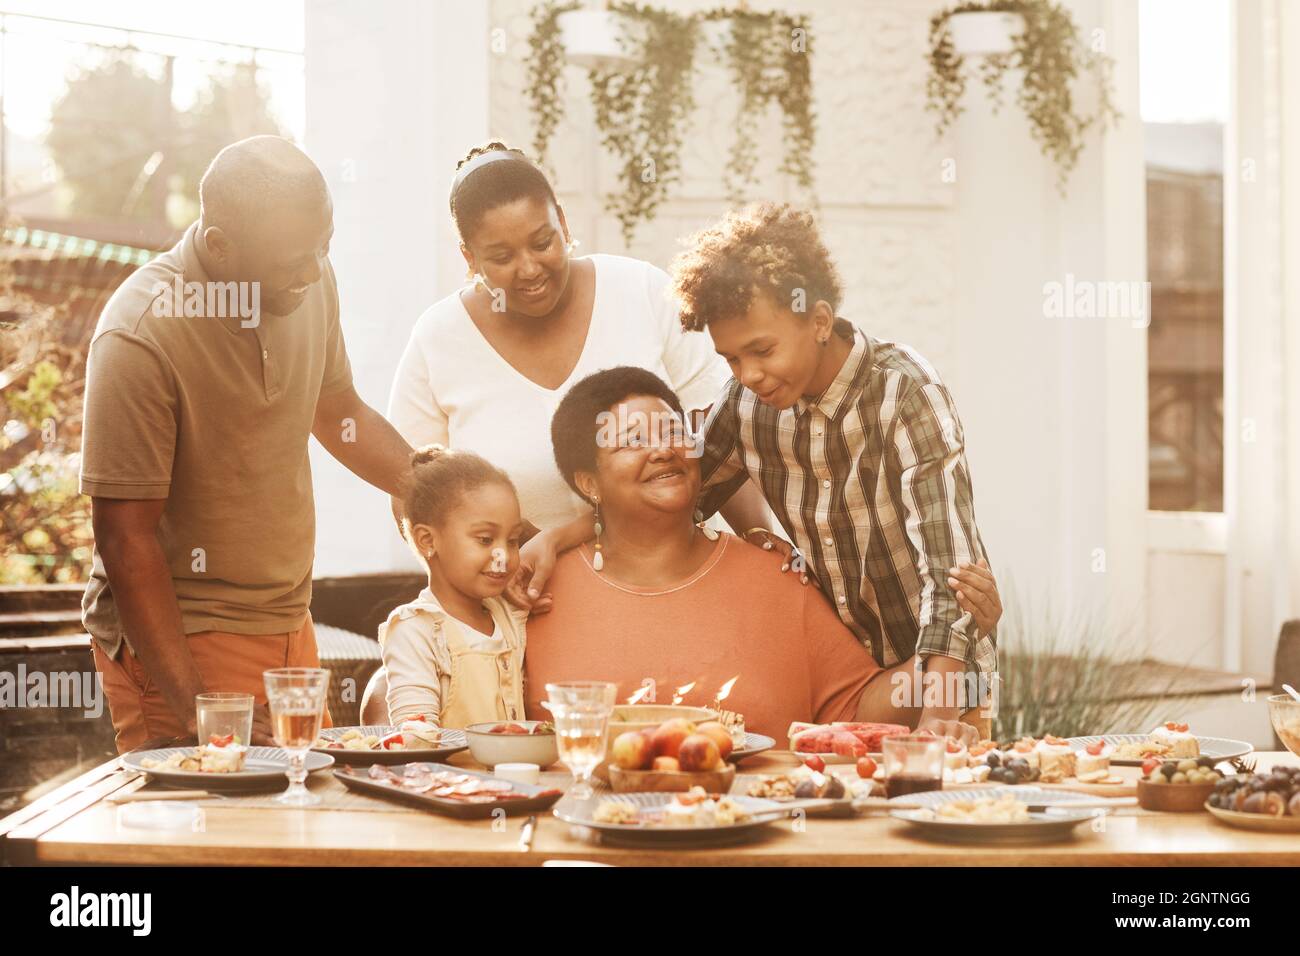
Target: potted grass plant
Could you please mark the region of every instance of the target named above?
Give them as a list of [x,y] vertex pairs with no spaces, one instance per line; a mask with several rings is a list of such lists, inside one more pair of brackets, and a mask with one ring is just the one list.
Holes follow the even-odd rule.
[[1179,719],[1204,696],[1179,690],[1184,669],[1150,664],[1137,634],[1109,626],[1091,613],[1065,614],[1050,606],[1032,607],[1021,601],[1010,585],[1005,592],[1005,613],[998,627],[999,660],[993,735],[999,741],[1050,733],[1064,738],[1112,733],[1143,733],[1160,720]]

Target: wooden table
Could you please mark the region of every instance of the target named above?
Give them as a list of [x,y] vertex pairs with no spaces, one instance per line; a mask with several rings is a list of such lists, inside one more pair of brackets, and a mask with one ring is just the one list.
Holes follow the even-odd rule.
[[[910,835],[909,825],[880,815],[847,820],[808,818],[801,833],[794,821],[772,824],[755,840],[728,847],[682,850],[664,850],[596,845],[574,836],[571,828],[547,814],[540,817],[531,853],[517,850],[521,817],[497,821],[460,821],[415,809],[382,812],[338,809],[294,810],[207,805],[202,832],[156,831],[120,828],[108,794],[139,787],[144,780],[119,769],[114,759],[0,822],[0,855],[13,864],[111,864],[333,866],[348,865],[537,865],[546,860],[587,860],[626,865],[910,866],[929,865],[1161,866],[1300,866],[1300,834],[1257,833],[1226,827],[1206,813],[1160,814],[1126,808],[1106,818],[1102,833],[1083,823],[1069,842],[1026,847],[962,846],[931,842]],[[797,763],[789,753],[773,752],[744,762],[744,773],[771,772]],[[1284,751],[1252,754],[1260,771],[1277,764],[1300,765],[1300,759]],[[466,752],[452,762],[474,767]]]

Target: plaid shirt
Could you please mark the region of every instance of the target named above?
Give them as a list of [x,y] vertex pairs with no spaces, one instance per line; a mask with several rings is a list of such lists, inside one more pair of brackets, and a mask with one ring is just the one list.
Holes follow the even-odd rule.
[[822,395],[810,402],[802,398],[792,409],[774,410],[733,378],[711,410],[704,426],[702,513],[710,516],[750,477],[756,482],[786,533],[802,552],[840,617],[884,668],[918,656],[940,655],[961,659],[990,679],[996,666],[995,634],[977,635],[971,615],[961,609],[947,583],[947,569],[964,560],[973,562],[987,556],[975,524],[972,490],[960,422],[951,396],[931,365],[910,347],[873,339],[841,318],[835,332],[855,343],[843,367]]

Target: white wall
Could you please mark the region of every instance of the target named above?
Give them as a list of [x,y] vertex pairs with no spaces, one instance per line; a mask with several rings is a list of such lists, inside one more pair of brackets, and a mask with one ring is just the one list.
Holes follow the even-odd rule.
[[[387,0],[381,5],[338,0],[314,0],[306,5],[307,150],[324,172],[334,199],[336,232],[330,251],[340,290],[342,325],[358,390],[364,400],[384,412],[394,371],[411,328],[421,311],[462,282],[465,270],[447,212],[447,194],[456,164],[468,144],[486,138],[488,47],[486,6],[442,0]],[[395,532],[386,497],[347,472],[316,444],[312,445],[317,511],[317,575],[356,573],[416,566]]]

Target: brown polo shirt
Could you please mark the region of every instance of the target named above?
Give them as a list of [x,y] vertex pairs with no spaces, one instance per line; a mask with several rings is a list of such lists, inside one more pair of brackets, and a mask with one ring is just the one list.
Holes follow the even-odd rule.
[[[284,633],[301,627],[310,604],[315,516],[308,448],[318,397],[350,386],[351,372],[340,328],[337,288],[329,263],[298,309],[289,316],[242,317],[239,300],[206,279],[195,251],[196,223],[177,245],[131,275],[108,301],[92,339],[87,365],[80,488],[83,494],[101,498],[166,499],[158,534],[170,568],[186,633],[215,630],[241,634]],[[106,653],[115,658],[125,636],[97,547],[91,578],[83,600],[83,625]],[[242,305],[251,306],[251,292],[246,289]]]

